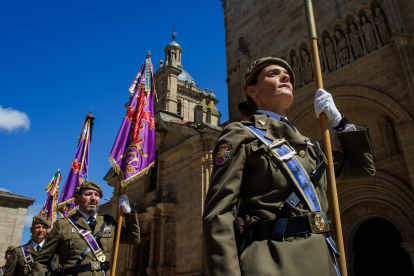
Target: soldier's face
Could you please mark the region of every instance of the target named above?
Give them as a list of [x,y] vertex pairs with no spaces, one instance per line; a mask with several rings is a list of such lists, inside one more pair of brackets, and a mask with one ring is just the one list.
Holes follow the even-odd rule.
[[46,238],[47,230],[47,226],[42,224],[34,224],[30,229],[32,235],[32,239],[36,242],[41,241]]
[[99,193],[96,191],[92,189],[84,189],[83,191],[82,189],[82,194],[77,196],[76,202],[77,202],[79,206],[79,210],[85,213],[91,214],[95,214],[98,211],[99,207],[100,200]]
[[7,252],[6,257],[6,262],[9,263],[11,259],[11,252]]
[[[265,67],[257,77],[257,85],[249,86],[246,92],[254,99],[258,105],[259,109],[274,111],[280,115],[284,115],[284,110],[291,106],[293,99],[293,87],[290,81],[290,75],[286,69],[278,65],[270,65]],[[249,93],[249,89],[252,93]]]

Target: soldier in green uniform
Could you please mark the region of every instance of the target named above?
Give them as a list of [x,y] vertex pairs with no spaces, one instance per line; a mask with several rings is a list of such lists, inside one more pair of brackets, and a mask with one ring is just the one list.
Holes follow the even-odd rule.
[[15,248],[14,246],[9,246],[6,251],[5,253],[5,257],[6,263],[4,266],[0,268],[0,276],[3,276],[5,272],[7,264],[8,264],[11,260],[12,253]]
[[[239,111],[248,121],[231,123],[222,132],[213,151],[214,164],[203,216],[203,235],[208,275],[336,275],[337,271],[334,256],[336,252],[329,234],[329,223],[324,214],[329,210],[326,192],[327,186],[324,157],[317,142],[301,134],[285,116],[285,110],[291,106],[293,99],[294,75],[290,66],[284,61],[278,58],[268,57],[253,62],[246,73],[244,85],[247,100],[238,106]],[[344,182],[367,178],[375,174],[375,170],[367,130],[357,130],[355,126],[348,124],[346,118],[339,113],[330,94],[323,90],[317,90],[314,103],[317,118],[322,111],[326,114],[330,125],[337,131],[343,152],[334,152],[334,165],[337,182]],[[235,219],[242,235],[235,237],[234,228]],[[274,154],[283,149],[286,155]],[[297,191],[306,191],[303,195]],[[299,175],[305,176],[299,180]]]
[[49,223],[45,217],[40,215],[38,215],[33,218],[32,222],[32,226],[30,228],[31,235],[31,239],[27,244],[17,247],[12,250],[10,262],[6,265],[5,276],[20,275],[32,275],[32,270],[33,260],[37,255],[40,250],[44,245],[48,227],[49,227]]
[[[89,275],[110,275],[110,269],[111,253],[116,234],[117,222],[110,216],[97,214],[99,207],[100,200],[103,196],[103,191],[100,185],[93,181],[87,180],[81,186],[76,195],[75,199],[79,207],[78,211],[73,215],[57,220],[44,245],[42,250],[37,256],[34,261],[33,270],[33,275],[38,276],[44,276],[48,269],[48,265],[52,260],[54,255],[57,253],[60,265],[60,275],[80,275],[84,276]],[[138,244],[140,241],[140,232],[137,213],[130,208],[129,201],[126,195],[122,195],[119,201],[119,205],[123,209],[126,227],[122,227],[121,232],[120,243],[131,244]]]

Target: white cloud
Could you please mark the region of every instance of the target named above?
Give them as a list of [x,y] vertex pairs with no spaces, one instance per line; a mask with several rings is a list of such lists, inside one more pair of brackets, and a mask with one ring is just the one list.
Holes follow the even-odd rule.
[[1,105],[0,107],[0,130],[3,129],[8,131],[12,131],[17,129],[19,128],[23,128],[27,131],[28,130],[30,126],[30,122],[29,118],[26,113],[16,110],[11,109],[13,108],[8,108],[4,109]]
[[31,227],[32,223],[32,220],[34,216],[39,215],[41,208],[42,210],[43,205],[42,204],[39,204],[35,205],[29,206],[27,213],[27,214],[25,222],[25,227]]
[[10,192],[10,190],[3,188],[0,187],[0,189],[1,191]]

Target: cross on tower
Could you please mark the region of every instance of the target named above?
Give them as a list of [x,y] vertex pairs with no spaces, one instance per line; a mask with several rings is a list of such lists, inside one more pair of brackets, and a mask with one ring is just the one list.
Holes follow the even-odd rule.
[[177,33],[174,31],[177,30],[174,25],[172,26],[173,30],[173,35],[175,36]]

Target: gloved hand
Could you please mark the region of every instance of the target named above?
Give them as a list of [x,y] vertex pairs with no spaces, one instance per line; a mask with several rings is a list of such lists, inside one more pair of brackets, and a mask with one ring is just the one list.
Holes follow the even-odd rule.
[[320,115],[323,111],[327,117],[329,123],[332,128],[337,127],[341,121],[342,117],[335,105],[332,95],[326,91],[322,89],[318,89],[318,90],[315,95],[314,105],[315,109],[316,116],[318,119]]
[[121,207],[124,213],[130,213],[131,211],[129,200],[126,194],[122,194],[120,198],[119,199],[119,207]]

